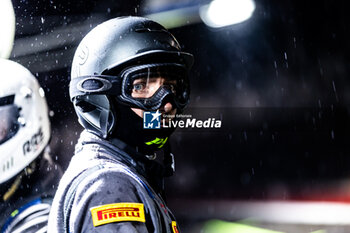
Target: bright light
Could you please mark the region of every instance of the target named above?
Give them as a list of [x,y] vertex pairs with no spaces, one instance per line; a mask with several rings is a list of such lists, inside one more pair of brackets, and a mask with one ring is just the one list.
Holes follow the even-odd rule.
[[0,0],[0,57],[3,58],[7,58],[10,56],[13,46],[14,37],[15,33],[15,17],[14,10],[12,5],[11,0]]
[[200,16],[204,23],[209,26],[217,28],[218,27],[222,27],[234,24],[240,23],[250,18],[255,9],[255,4],[253,0],[214,0],[208,5],[202,6],[200,9]]

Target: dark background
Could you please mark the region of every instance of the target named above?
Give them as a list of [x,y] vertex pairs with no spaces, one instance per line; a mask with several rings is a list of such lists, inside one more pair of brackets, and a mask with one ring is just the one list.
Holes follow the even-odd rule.
[[[178,130],[171,141],[176,160],[177,173],[167,181],[168,202],[179,203],[185,200],[284,199],[307,199],[348,201],[350,196],[342,185],[350,177],[349,126],[350,81],[349,76],[349,15],[344,1],[256,0],[256,9],[251,19],[240,24],[212,30],[202,23],[193,23],[170,30],[183,46],[183,50],[195,55],[195,63],[191,73],[191,103],[187,113],[215,116],[222,119],[222,129]],[[45,90],[52,117],[53,138],[51,143],[52,151],[58,162],[65,168],[68,163],[81,128],[69,100],[68,89],[70,66],[75,48],[86,33],[99,23],[114,17],[124,15],[142,15],[146,12],[142,7],[144,1],[104,1],[13,0],[17,22],[15,44],[11,59],[21,63],[34,73]],[[183,1],[184,5],[202,3],[199,1]]]

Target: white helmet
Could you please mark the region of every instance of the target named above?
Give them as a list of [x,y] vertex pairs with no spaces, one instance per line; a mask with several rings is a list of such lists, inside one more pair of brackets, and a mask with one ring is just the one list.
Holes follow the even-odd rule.
[[0,88],[0,185],[14,177],[30,164],[34,160],[38,157],[45,148],[49,141],[51,135],[50,124],[48,116],[48,109],[43,89],[39,85],[35,77],[28,70],[18,63],[8,60],[0,59],[0,71],[1,69],[0,79],[1,83]]

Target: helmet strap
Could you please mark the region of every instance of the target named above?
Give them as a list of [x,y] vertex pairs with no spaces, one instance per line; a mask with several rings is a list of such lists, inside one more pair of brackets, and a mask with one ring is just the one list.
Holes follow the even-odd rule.
[[9,188],[4,194],[2,197],[2,200],[6,202],[7,201],[11,198],[21,185],[23,177],[28,176],[29,176],[35,172],[37,166],[36,162],[38,162],[35,160],[27,166],[24,170],[17,175],[14,181]]
[[15,179],[11,186],[10,187],[5,193],[2,197],[2,200],[5,202],[9,200],[17,190],[21,183],[22,179],[23,172],[21,172]]

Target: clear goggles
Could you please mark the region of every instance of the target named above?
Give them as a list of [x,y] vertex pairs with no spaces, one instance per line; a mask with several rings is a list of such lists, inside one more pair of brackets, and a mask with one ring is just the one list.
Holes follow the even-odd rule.
[[122,75],[123,79],[122,91],[122,100],[131,104],[134,104],[146,110],[156,110],[160,108],[163,103],[169,101],[176,105],[174,106],[179,109],[183,109],[187,104],[189,100],[189,83],[186,69],[180,65],[178,66],[174,64],[168,65],[154,64],[156,65],[148,65],[135,67],[124,71]]
[[[95,93],[116,96],[117,100],[132,107],[140,108],[144,110],[153,111],[158,109],[166,102],[171,102],[177,109],[181,110],[188,104],[190,91],[187,70],[184,65],[171,63],[162,63],[160,64],[150,64],[131,67],[126,69],[118,76],[106,75],[99,75],[80,77],[76,80],[71,80],[71,88],[70,90],[73,98],[76,97]],[[72,85],[77,85],[77,90],[72,89]]]
[[0,145],[5,142],[16,134],[19,128],[18,117],[19,119],[19,110],[17,106],[13,105],[3,105],[5,106],[0,106]]

